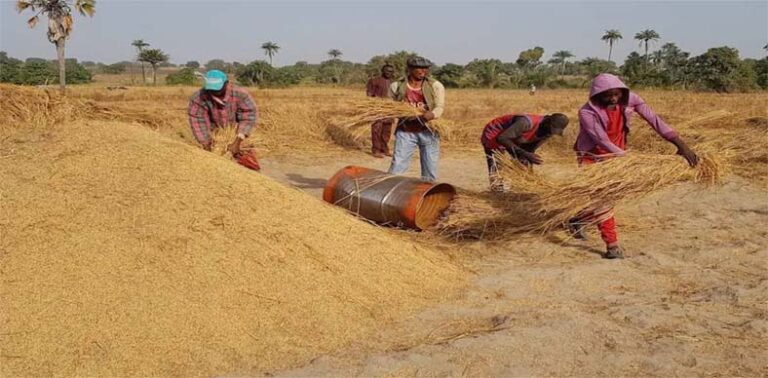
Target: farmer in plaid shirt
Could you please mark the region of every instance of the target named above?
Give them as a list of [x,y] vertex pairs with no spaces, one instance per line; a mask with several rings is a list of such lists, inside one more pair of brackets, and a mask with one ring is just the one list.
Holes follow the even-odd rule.
[[232,124],[237,124],[237,136],[234,142],[228,146],[228,150],[236,157],[241,155],[240,143],[249,136],[257,121],[257,108],[251,96],[246,90],[229,83],[227,75],[223,72],[218,70],[211,70],[206,73],[204,87],[191,97],[188,108],[189,121],[193,135],[203,148],[210,151],[212,146],[211,129],[217,127],[222,127]]

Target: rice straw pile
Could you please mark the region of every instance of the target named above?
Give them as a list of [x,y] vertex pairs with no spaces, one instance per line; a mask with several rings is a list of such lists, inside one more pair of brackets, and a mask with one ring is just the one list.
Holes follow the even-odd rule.
[[0,92],[2,96],[0,100],[0,129],[8,127],[17,127],[21,125],[38,127],[56,125],[73,118],[78,114],[78,110],[72,101],[60,96],[56,91],[41,90],[4,84],[0,84]]
[[0,120],[4,126],[20,123],[42,126],[52,126],[79,119],[98,120],[115,120],[125,122],[137,122],[157,129],[169,123],[171,119],[179,117],[176,112],[168,113],[167,111],[147,110],[139,106],[130,107],[126,106],[98,104],[94,101],[61,96],[58,91],[38,89],[7,85],[0,85],[4,95],[2,99],[2,112],[0,112]]
[[[508,193],[492,195],[464,194],[460,203],[452,208],[448,216],[440,225],[445,233],[457,236],[467,235],[476,236],[480,233],[493,237],[497,232],[506,233],[532,232],[547,233],[564,226],[569,220],[590,210],[611,207],[629,199],[642,197],[662,188],[684,181],[713,184],[721,181],[725,168],[724,164],[713,152],[698,147],[700,162],[694,170],[679,156],[631,153],[624,157],[611,159],[598,164],[586,165],[579,169],[576,175],[561,181],[551,181],[522,165],[505,154],[497,154],[496,159],[499,169],[499,176],[510,189]],[[595,223],[596,218],[585,223]]]
[[354,219],[338,208],[192,146],[167,138],[142,126],[116,122],[78,121],[59,125],[55,133],[18,124],[0,130],[0,282],[0,376],[251,376],[304,364],[318,356],[334,352],[457,292],[468,276],[445,255]]

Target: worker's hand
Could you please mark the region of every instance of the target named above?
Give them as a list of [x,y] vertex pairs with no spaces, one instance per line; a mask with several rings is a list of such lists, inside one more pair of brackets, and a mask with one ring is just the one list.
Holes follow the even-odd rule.
[[698,163],[698,157],[692,149],[690,149],[686,143],[681,140],[680,136],[675,138],[670,141],[678,148],[677,154],[685,158],[688,163],[691,167],[695,167]]
[[678,147],[678,149],[677,154],[683,156],[691,167],[693,167],[697,166],[699,160],[698,157],[694,151],[690,149],[687,145],[683,145],[682,147]]
[[210,142],[207,143],[202,145],[202,148],[207,151],[211,151],[212,149],[212,143]]
[[543,159],[538,155],[534,153],[526,152],[522,153],[521,152],[521,157],[526,160],[530,163],[533,164],[538,165],[543,163]]
[[436,118],[433,112],[431,111],[427,111],[420,117],[426,122],[428,122]]
[[229,144],[227,148],[229,152],[231,152],[234,157],[240,156],[239,155],[241,151],[240,147],[241,139],[237,138],[236,138],[234,142],[230,144]]

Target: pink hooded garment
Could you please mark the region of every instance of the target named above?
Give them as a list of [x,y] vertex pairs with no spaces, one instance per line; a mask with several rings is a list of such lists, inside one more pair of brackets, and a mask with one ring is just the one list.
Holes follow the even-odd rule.
[[617,156],[622,156],[627,153],[610,141],[606,131],[608,124],[608,117],[605,111],[593,99],[595,95],[611,89],[618,88],[624,92],[619,104],[623,111],[625,122],[625,129],[629,130],[631,113],[636,112],[661,136],[667,140],[673,139],[679,135],[657,115],[652,110],[640,96],[630,91],[628,87],[615,75],[603,73],[593,79],[589,95],[589,100],[579,111],[580,130],[574,148],[578,154],[589,154],[597,145]]

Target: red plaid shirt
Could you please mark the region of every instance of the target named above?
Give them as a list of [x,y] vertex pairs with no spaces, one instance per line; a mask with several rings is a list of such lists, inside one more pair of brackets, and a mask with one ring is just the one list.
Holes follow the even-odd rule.
[[227,84],[227,90],[221,104],[203,90],[198,91],[191,97],[188,108],[189,123],[194,136],[200,144],[207,145],[211,140],[210,133],[212,128],[225,126],[229,124],[237,123],[238,133],[247,137],[255,126],[257,121],[258,111],[252,98],[246,90],[231,84]]

